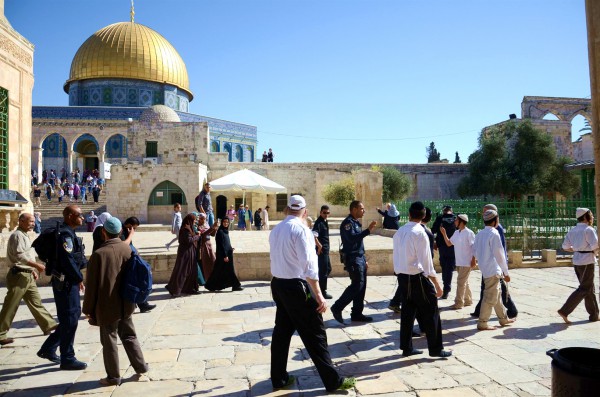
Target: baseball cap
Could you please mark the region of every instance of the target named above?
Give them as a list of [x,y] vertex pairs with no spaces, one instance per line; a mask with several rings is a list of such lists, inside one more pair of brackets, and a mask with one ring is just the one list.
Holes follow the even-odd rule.
[[306,203],[304,198],[302,196],[298,195],[291,195],[288,202],[288,207],[293,210],[298,210],[302,209],[306,207]]

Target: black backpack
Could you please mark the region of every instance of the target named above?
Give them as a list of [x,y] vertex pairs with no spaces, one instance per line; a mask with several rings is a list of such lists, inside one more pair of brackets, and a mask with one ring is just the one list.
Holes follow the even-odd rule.
[[58,247],[57,242],[61,233],[60,222],[57,223],[56,227],[51,227],[46,229],[33,241],[32,245],[41,261],[45,262],[46,267],[45,271],[46,275],[51,276],[57,259],[57,253]]

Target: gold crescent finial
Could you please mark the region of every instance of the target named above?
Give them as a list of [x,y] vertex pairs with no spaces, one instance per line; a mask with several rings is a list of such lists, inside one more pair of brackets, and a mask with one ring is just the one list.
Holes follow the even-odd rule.
[[130,17],[132,24],[134,21],[134,14],[135,16],[134,7],[134,0],[131,0],[131,6]]

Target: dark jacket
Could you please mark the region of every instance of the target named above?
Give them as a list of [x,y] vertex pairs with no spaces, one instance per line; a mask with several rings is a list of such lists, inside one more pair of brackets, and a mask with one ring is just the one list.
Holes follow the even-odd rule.
[[322,250],[329,251],[330,247],[329,236],[329,229],[328,222],[322,217],[320,215],[314,223],[312,230],[317,232],[318,234],[317,238],[319,242],[322,246]]
[[369,229],[362,230],[362,226],[360,222],[352,217],[352,215],[348,215],[340,225],[340,234],[343,246],[343,252],[349,257],[360,257],[364,256],[364,248],[363,239],[371,233]]
[[122,299],[120,291],[123,270],[132,252],[129,246],[116,237],[104,242],[91,256],[86,275],[86,289],[82,308],[82,312],[92,317],[91,324],[101,326],[111,324],[118,320],[129,318],[135,309],[135,304]]
[[449,214],[444,214],[437,217],[431,229],[432,233],[434,233],[436,237],[435,240],[441,257],[454,257],[454,246],[448,247],[445,242],[444,238],[439,229],[443,226],[446,231],[448,239],[450,239],[456,230],[454,222],[457,216],[451,213],[447,213]]

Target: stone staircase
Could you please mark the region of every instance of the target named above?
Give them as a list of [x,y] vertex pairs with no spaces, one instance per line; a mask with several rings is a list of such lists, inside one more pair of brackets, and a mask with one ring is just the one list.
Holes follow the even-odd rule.
[[[41,206],[34,206],[34,211],[41,213],[42,223],[42,231],[46,228],[56,226],[56,221],[62,221],[63,217],[62,213],[65,207],[70,204],[77,204],[81,209],[83,214],[86,215],[90,211],[94,211],[96,216],[106,211],[106,198],[104,192],[102,192],[99,198],[99,202],[95,203],[91,200],[87,201],[85,205],[80,202],[74,203],[69,202],[68,198],[64,199],[62,203],[58,203],[58,199],[56,197],[52,197],[52,201],[48,202],[44,194],[41,198]],[[76,229],[78,231],[86,231],[86,226],[85,222],[82,226]]]

